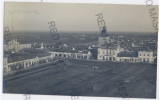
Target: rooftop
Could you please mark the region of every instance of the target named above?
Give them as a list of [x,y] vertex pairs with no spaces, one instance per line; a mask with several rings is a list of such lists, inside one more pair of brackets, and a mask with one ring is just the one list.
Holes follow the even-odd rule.
[[117,49],[118,45],[112,44],[107,44],[105,45],[104,45],[100,48],[105,49]]
[[120,54],[119,52],[117,56],[120,57],[138,57],[138,53],[136,52],[121,52]]

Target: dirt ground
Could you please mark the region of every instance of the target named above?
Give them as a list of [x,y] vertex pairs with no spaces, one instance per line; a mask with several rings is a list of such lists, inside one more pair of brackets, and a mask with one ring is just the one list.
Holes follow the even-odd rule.
[[66,61],[60,63],[42,67],[26,71],[27,72],[20,72],[9,77],[4,78],[3,85],[3,92],[6,93],[30,94],[56,95],[62,95],[83,96],[87,96],[110,97],[119,97],[142,98],[155,98],[156,96],[156,73],[157,69],[156,65],[147,64],[133,63],[108,62],[89,61],[79,60],[64,60]]

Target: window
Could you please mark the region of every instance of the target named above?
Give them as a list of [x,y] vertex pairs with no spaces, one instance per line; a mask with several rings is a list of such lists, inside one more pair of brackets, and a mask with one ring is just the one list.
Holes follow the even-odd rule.
[[149,56],[149,54],[146,55]]
[[133,62],[134,60],[132,57],[131,61]]
[[105,57],[103,55],[103,60],[105,60]]
[[66,54],[62,55],[65,57],[66,57]]
[[149,58],[147,58],[147,62],[149,63]]
[[145,57],[145,54],[144,55]]

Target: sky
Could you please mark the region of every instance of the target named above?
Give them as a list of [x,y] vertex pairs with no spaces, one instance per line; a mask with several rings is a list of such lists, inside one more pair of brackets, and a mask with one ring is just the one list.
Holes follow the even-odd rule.
[[[90,32],[99,31],[99,27],[97,22],[97,18],[96,14],[102,13],[105,24],[107,28],[107,31],[112,32],[155,32],[154,28],[153,27],[152,19],[149,14],[148,10],[148,6],[144,5],[128,5],[106,4],[79,4],[51,3],[26,3],[6,2],[5,4],[4,21],[4,27],[9,27],[11,32],[12,31],[34,31],[38,32],[43,31],[49,31],[49,22],[54,21],[56,22],[55,28],[57,28],[58,32],[75,32],[88,31]],[[157,11],[158,7],[159,6],[153,6]]]

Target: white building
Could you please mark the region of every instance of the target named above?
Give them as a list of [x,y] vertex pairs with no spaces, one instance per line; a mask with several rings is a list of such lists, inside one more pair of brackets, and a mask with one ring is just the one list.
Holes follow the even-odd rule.
[[155,58],[153,55],[153,51],[139,51],[138,54],[138,58],[140,58],[140,61],[146,63],[146,62],[149,63],[153,63]]
[[8,42],[8,45],[4,45],[4,51],[10,51],[10,50],[15,52],[19,52],[18,51],[23,49],[26,48],[31,48],[31,44],[18,44],[20,43],[16,40],[11,40],[13,41]]
[[102,60],[115,61],[118,59],[116,58],[118,53],[122,52],[125,50],[122,48],[118,45],[115,46],[114,46],[106,48],[98,48],[98,54],[97,58],[98,56],[97,60]]
[[51,52],[49,53],[53,54],[54,57],[57,58],[72,59],[90,59],[90,58],[92,55],[90,51],[86,52],[72,52],[74,53],[68,52]]

